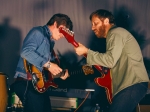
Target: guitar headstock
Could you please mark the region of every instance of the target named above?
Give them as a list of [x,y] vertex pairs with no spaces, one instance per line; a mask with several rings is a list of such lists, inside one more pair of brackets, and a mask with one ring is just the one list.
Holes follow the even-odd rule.
[[60,27],[59,30],[59,32],[63,34],[69,43],[72,43],[74,40],[74,32],[69,30],[69,29],[64,27]]

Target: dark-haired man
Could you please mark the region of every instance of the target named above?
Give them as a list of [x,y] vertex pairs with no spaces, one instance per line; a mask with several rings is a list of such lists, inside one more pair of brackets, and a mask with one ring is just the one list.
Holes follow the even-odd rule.
[[[25,38],[23,44],[21,52],[19,61],[16,69],[16,73],[14,77],[16,80],[13,85],[14,89],[15,92],[22,102],[24,107],[24,112],[51,112],[51,108],[49,96],[47,92],[41,93],[37,92],[34,88],[31,81],[28,81],[27,71],[25,66],[24,65],[25,62],[27,62],[34,66],[42,73],[43,68],[45,68],[54,76],[62,72],[62,70],[58,65],[54,63],[56,58],[55,59],[55,54],[53,53],[53,49],[55,42],[54,40],[58,40],[64,36],[63,34],[59,32],[59,28],[61,27],[65,27],[71,30],[72,30],[73,26],[72,22],[68,16],[67,15],[58,13],[53,15],[46,25],[42,26],[38,26],[31,29]],[[65,75],[60,78],[65,79],[68,77],[68,72],[66,71]],[[22,61],[25,59],[27,61]]]

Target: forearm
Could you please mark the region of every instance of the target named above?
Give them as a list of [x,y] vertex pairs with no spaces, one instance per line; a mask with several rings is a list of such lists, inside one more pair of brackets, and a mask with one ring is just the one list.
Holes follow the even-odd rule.
[[45,63],[48,62],[48,59],[45,58],[40,56],[39,54],[34,51],[30,50],[32,51],[30,51],[26,49],[27,50],[22,51],[21,53],[21,57],[26,59],[27,61],[36,66],[39,68],[42,68]]

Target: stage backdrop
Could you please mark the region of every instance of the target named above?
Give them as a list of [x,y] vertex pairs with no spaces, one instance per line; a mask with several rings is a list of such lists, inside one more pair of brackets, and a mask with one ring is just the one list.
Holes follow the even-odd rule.
[[[73,22],[73,29],[75,36],[75,40],[84,44],[90,48],[97,48],[102,46],[102,44],[98,44],[93,40],[96,40],[92,31],[91,30],[91,24],[89,19],[89,15],[94,11],[98,9],[106,9],[111,11],[115,15],[117,22],[118,26],[122,26],[131,32],[135,37],[138,41],[141,47],[144,58],[146,60],[145,63],[147,65],[149,64],[150,54],[150,13],[149,15],[150,9],[150,0],[0,0],[0,72],[5,72],[9,77],[8,81],[10,85],[13,81],[13,78],[18,60],[19,55],[23,40],[30,29],[35,26],[40,26],[45,25],[52,15],[56,13],[62,13],[66,14],[70,17]],[[83,58],[81,55],[80,57],[76,55],[71,44],[68,43],[64,38],[56,42],[55,50],[57,54],[61,57],[68,63],[71,65],[81,65]],[[148,65],[146,66],[148,71],[149,71]]]

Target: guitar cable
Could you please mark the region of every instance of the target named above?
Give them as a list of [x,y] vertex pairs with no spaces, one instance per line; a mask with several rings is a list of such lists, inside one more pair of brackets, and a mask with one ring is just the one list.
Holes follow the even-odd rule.
[[90,92],[89,90],[86,96],[82,102],[80,104],[75,110],[74,112],[76,112],[83,104],[88,97],[90,93]]
[[24,108],[26,100],[26,98],[28,87],[29,80],[27,80],[26,85],[25,91],[23,96],[23,100],[22,105],[23,106],[21,112],[24,112]]
[[23,96],[23,100],[22,104],[23,108],[22,108],[21,112],[24,112],[24,107],[25,105],[27,92],[29,83],[28,76],[30,72],[31,74],[31,68],[30,64],[26,61],[27,60],[23,58],[24,66],[27,76],[26,86],[25,91]]

